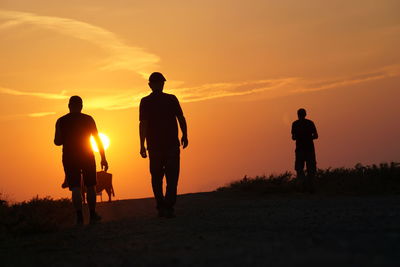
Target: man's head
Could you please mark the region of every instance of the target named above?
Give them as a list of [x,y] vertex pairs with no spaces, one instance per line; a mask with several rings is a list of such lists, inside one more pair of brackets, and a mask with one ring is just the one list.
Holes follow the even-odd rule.
[[300,108],[297,112],[298,117],[299,119],[303,119],[305,118],[307,114],[306,115],[306,110],[304,108]]
[[153,92],[162,92],[163,88],[164,88],[164,84],[166,80],[164,76],[160,73],[158,72],[154,72],[150,75],[149,79],[149,83],[148,83]]
[[77,113],[81,112],[83,106],[83,102],[81,97],[77,96],[73,96],[69,99],[69,103],[68,106],[70,110],[71,113]]

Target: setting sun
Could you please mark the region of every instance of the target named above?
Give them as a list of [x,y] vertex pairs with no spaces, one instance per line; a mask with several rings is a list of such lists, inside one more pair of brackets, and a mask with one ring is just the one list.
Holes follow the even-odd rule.
[[[110,142],[109,137],[102,133],[99,133],[99,136],[103,145],[104,149],[107,150],[110,144]],[[91,136],[90,139],[91,144],[93,151],[98,152],[99,152],[99,150],[95,140],[93,136]]]

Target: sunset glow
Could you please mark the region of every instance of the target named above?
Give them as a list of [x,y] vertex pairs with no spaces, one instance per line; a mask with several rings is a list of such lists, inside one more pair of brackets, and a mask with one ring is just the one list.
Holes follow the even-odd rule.
[[[65,177],[62,162],[62,148],[53,144],[56,120],[69,112],[67,99],[74,94],[83,98],[83,112],[93,117],[100,132],[108,132],[102,136],[117,198],[122,199],[152,196],[148,160],[140,157],[138,106],[141,98],[151,93],[147,76],[154,71],[163,73],[166,79],[164,92],[177,95],[187,121],[189,145],[181,154],[179,193],[210,191],[242,177],[289,171],[294,171],[294,144],[290,133],[291,123],[297,119],[296,110],[305,107],[309,118],[315,122],[319,135],[315,143],[318,168],[351,167],[358,163],[368,164],[400,160],[400,127],[398,122],[400,91],[400,1],[384,0],[306,0],[265,0],[243,1],[239,0],[167,1],[104,1],[15,0],[0,2],[0,156],[0,161],[4,163],[0,180],[0,192],[20,201],[36,196],[68,197],[70,192],[59,187]],[[98,166],[100,153],[95,153]]]
[[[104,148],[104,150],[107,150],[109,148],[110,144],[110,139],[105,134],[101,133],[99,133],[99,136]],[[99,152],[99,150],[96,142],[93,136],[91,136],[90,140],[91,146],[94,152]]]

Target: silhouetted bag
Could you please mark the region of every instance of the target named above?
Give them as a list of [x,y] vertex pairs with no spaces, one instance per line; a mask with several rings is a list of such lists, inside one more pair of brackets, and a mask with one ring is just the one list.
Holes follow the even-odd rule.
[[114,197],[115,195],[112,183],[112,174],[105,171],[100,171],[98,172],[97,173],[97,179],[96,192],[99,193],[103,190],[107,190],[106,191],[109,196],[109,197],[111,201],[111,193]]

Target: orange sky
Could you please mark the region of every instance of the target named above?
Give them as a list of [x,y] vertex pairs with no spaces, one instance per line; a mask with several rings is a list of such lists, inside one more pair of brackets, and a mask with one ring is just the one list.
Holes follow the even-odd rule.
[[0,0],[0,160],[1,164],[0,193],[16,201],[25,200],[35,196],[68,197],[69,192],[60,188],[64,176],[61,161],[61,148],[53,145],[54,126],[56,119],[66,113],[68,97],[77,94],[84,98],[84,112],[94,116],[99,130],[110,136],[111,144],[107,156],[113,174],[116,197],[120,199],[152,196],[147,161],[139,158],[138,105],[141,97],[150,93],[146,80],[150,72],[161,71],[167,77],[166,92],[176,94],[180,100],[189,125],[189,146],[182,154],[182,169],[179,188],[180,193],[212,190],[242,176],[293,170],[294,145],[290,138],[290,126],[298,108],[305,107],[319,130],[320,138],[316,143],[318,164],[320,168],[345,166],[350,167],[359,162],[366,164],[400,160],[400,146],[399,107],[396,100],[400,99],[400,31],[399,2],[386,0],[374,1],[265,0],[261,1],[128,1],[116,0],[112,1]]

